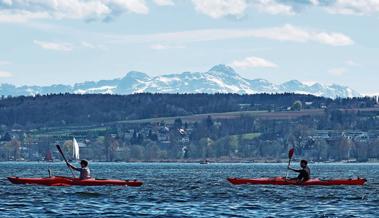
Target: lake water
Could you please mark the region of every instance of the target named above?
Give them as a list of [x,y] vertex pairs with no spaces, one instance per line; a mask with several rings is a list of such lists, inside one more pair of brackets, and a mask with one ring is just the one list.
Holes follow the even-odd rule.
[[158,163],[90,163],[92,175],[99,178],[134,179],[143,180],[144,185],[140,187],[51,187],[24,185],[13,185],[6,178],[7,176],[40,177],[46,177],[48,168],[52,169],[54,175],[71,175],[63,162],[55,163],[25,163],[3,162],[0,166],[0,217],[94,217],[98,216],[105,217],[379,217],[379,164],[311,164],[312,176],[322,178],[343,178],[364,177],[369,180],[366,186],[308,187],[286,186],[254,186],[250,185],[234,186],[225,181],[227,177],[262,177],[285,176],[286,170],[286,164],[214,164],[202,165],[198,164]]

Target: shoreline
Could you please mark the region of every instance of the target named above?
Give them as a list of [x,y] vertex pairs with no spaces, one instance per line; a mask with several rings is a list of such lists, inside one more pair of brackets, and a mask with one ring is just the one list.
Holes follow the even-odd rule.
[[[93,160],[89,160],[90,162],[95,163],[158,163],[156,164],[163,163],[193,164],[200,164],[204,165],[213,164],[228,164],[226,163],[235,164],[287,164],[288,160],[284,161],[284,160],[275,161],[269,160],[254,160],[256,161],[242,160],[239,161],[235,160],[214,160],[208,159],[208,163],[204,163],[203,160],[185,160],[187,161],[179,160],[155,160],[145,161],[141,160],[119,161],[109,161]],[[348,161],[342,160],[344,161],[309,161],[310,164],[372,164],[378,164],[379,160],[372,160],[363,162],[355,161]],[[21,161],[10,160],[6,161],[0,161],[0,163],[59,163],[63,162],[62,160],[46,161],[33,161],[23,160]],[[292,159],[292,163],[296,163],[301,160]]]

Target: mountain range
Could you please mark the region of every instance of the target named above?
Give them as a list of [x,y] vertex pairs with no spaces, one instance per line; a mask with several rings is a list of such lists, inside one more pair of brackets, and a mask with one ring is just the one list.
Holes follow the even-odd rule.
[[144,73],[135,71],[128,72],[123,78],[77,83],[73,85],[64,85],[60,84],[48,86],[16,86],[9,84],[0,84],[0,94],[6,96],[10,95],[12,96],[60,93],[95,94],[95,93],[108,94],[128,94],[145,92],[156,93],[236,93],[243,94],[266,93],[292,93],[309,94],[331,98],[342,97],[357,97],[362,95],[348,87],[334,84],[332,85],[324,85],[317,83],[312,85],[308,85],[296,80],[292,80],[281,84],[275,84],[263,79],[254,79],[252,80],[241,77],[233,68],[225,65],[216,65],[206,72],[185,72],[177,74],[168,74],[159,76],[151,77]]

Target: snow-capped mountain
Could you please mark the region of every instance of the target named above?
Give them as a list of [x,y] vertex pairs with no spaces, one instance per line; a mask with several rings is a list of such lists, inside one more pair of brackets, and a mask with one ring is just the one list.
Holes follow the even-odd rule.
[[139,92],[150,92],[154,93],[158,92],[169,93],[255,93],[251,87],[248,80],[241,77],[230,67],[222,65],[218,65],[210,69],[208,72],[201,73],[199,72],[192,73],[190,72],[186,72],[179,74],[172,74],[154,77],[138,90],[135,91]]
[[354,97],[361,96],[359,93],[347,87],[334,84],[328,86],[317,83],[312,85],[308,85],[296,80],[292,80],[281,84],[275,84],[263,79],[257,79],[251,80],[241,77],[233,68],[223,65],[217,65],[206,72],[185,72],[177,74],[170,74],[153,77],[149,77],[148,75],[141,72],[132,71],[122,78],[110,80],[103,80],[95,82],[86,82],[74,84],[73,86],[65,85],[39,86],[22,86],[18,87],[8,84],[4,84],[0,85],[0,95],[10,95],[14,96],[56,93],[73,93],[84,94],[88,93],[127,94],[146,92],[157,93],[236,93],[243,94],[266,93],[294,93],[309,94],[334,98],[337,97]]

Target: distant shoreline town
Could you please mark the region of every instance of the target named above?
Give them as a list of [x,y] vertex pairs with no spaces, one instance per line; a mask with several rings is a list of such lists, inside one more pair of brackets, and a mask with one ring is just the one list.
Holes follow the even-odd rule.
[[248,95],[226,94],[156,94],[143,93],[131,95],[107,95],[95,94],[87,95],[65,94],[23,97],[8,97],[0,100],[0,161],[44,161],[61,160],[54,145],[60,144],[67,154],[72,154],[73,138],[77,140],[80,151],[80,157],[93,161],[122,162],[267,162],[273,163],[286,161],[288,149],[294,147],[297,157],[305,158],[313,162],[377,162],[379,157],[379,109],[377,98],[369,97],[334,99],[305,95],[287,93],[283,94],[264,94]]

